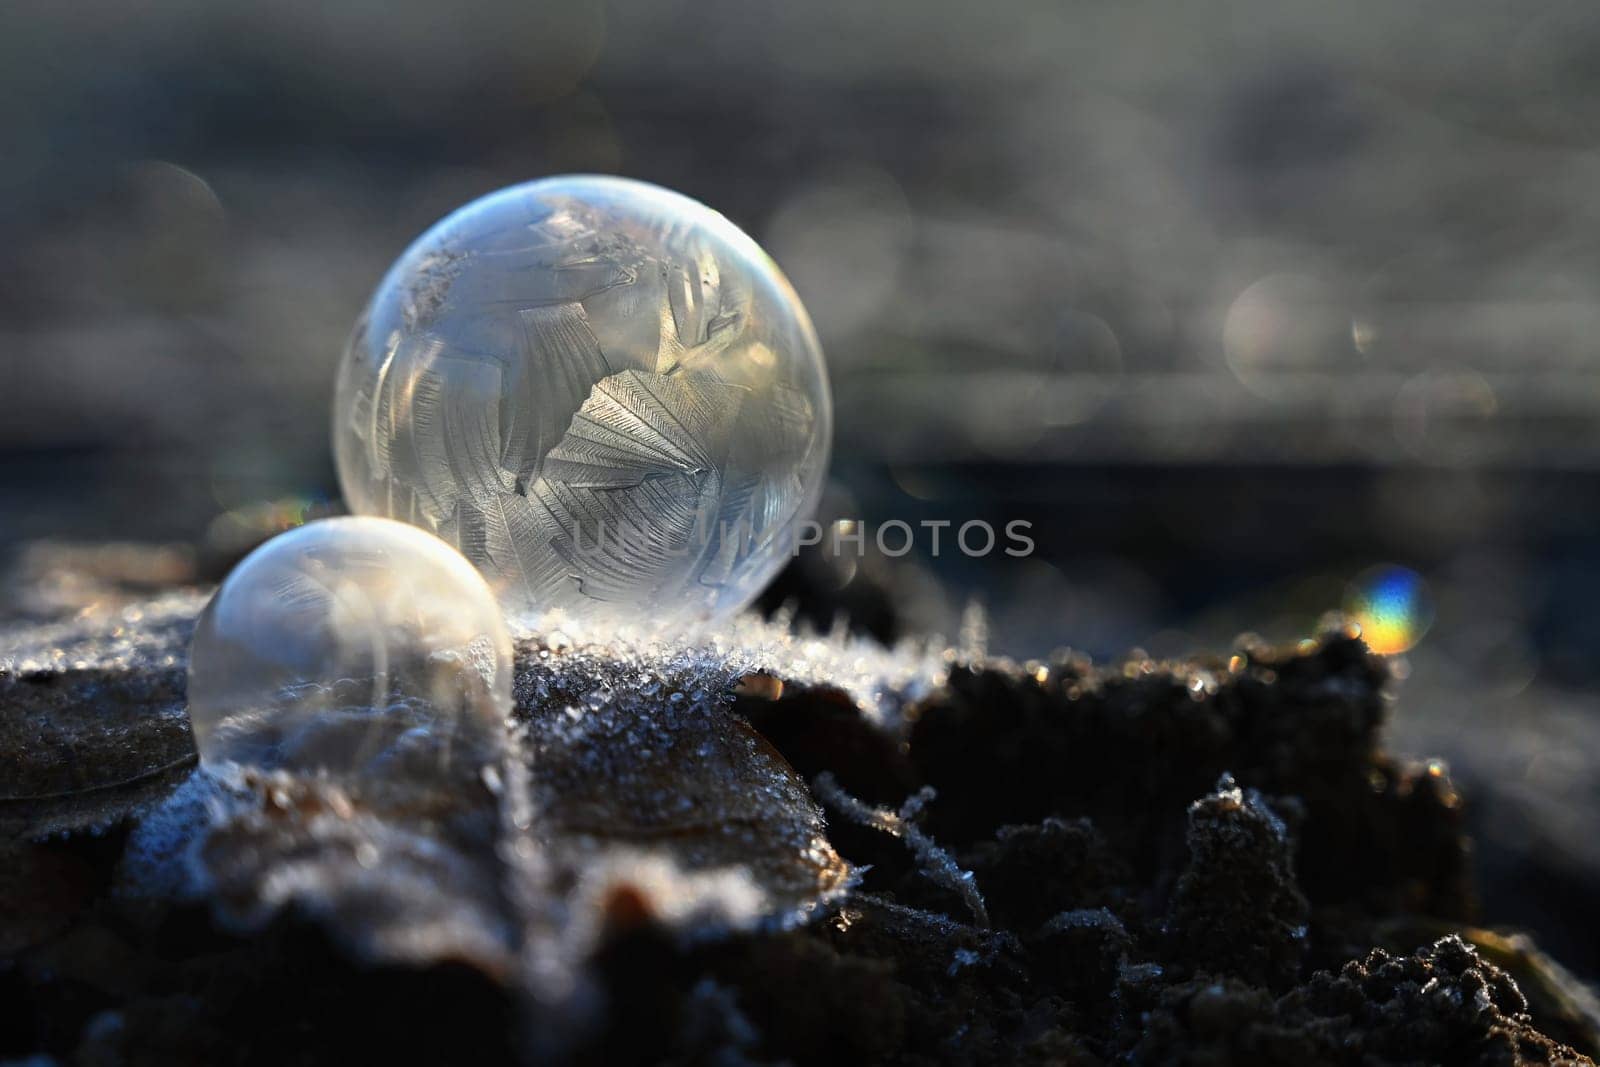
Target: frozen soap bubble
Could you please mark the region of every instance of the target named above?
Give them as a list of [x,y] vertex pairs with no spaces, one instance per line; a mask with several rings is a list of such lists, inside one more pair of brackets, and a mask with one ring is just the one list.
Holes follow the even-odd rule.
[[352,511],[402,519],[439,534],[481,568],[508,609],[519,614],[560,608],[574,616],[671,624],[732,613],[750,602],[782,565],[818,493],[830,441],[830,398],[821,351],[804,307],[775,265],[747,235],[703,205],[653,185],[613,178],[569,175],[512,187],[475,201],[435,225],[407,250],[380,284],[352,337],[340,369],[333,430],[340,483]]
[[480,574],[444,542],[404,523],[357,516],[316,522],[277,536],[251,553],[228,576],[199,619],[191,647],[188,695],[192,728],[203,764],[213,767],[229,764],[407,781],[472,774],[499,753],[511,704],[512,647],[499,606]]

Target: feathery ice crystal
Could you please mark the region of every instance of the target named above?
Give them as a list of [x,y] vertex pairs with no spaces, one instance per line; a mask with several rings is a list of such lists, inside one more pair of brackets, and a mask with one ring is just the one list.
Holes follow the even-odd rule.
[[475,771],[500,751],[511,706],[513,651],[499,606],[480,574],[444,542],[409,525],[375,517],[326,519],[284,533],[252,552],[226,579],[197,622],[190,658],[188,696],[194,737],[204,764],[325,772],[337,777],[430,780]]
[[341,486],[352,511],[401,519],[439,534],[481,568],[508,610],[521,614],[557,608],[582,619],[684,621],[722,617],[748,604],[781,565],[820,488],[830,437],[830,398],[821,352],[805,310],[782,274],[756,244],[721,215],[690,199],[643,182],[569,175],[508,188],[464,206],[420,237],[388,272],[359,322],[340,367],[333,431]]

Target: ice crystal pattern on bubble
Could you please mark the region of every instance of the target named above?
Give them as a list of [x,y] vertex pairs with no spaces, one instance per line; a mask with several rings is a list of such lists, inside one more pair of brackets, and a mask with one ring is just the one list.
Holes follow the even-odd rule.
[[752,241],[717,214],[688,199],[642,183],[600,178],[556,178],[507,189],[470,204],[434,227],[404,254],[373,296],[341,366],[334,432],[341,483],[352,511],[399,518],[439,534],[481,568],[508,609],[521,613],[559,607],[579,616],[629,618],[641,610],[657,621],[727,614],[751,600],[789,554],[794,524],[814,502],[826,461],[831,409],[821,354],[805,312],[782,276]]

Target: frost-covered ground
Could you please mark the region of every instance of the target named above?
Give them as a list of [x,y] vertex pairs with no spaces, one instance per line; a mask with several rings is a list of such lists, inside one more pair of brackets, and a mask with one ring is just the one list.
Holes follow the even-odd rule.
[[13,771],[0,806],[6,861],[0,982],[26,1018],[0,1034],[2,1052],[212,1058],[228,1033],[270,1033],[245,1058],[334,1059],[356,1043],[396,1058],[473,1054],[487,1060],[995,1062],[1132,1059],[1270,1063],[1361,1062],[1588,1062],[1548,1039],[1597,1048],[1596,1007],[1586,990],[1533,946],[1479,926],[1457,789],[1439,765],[1393,761],[1377,748],[1393,700],[1390,670],[1342,631],[1281,650],[1247,641],[1217,657],[1165,663],[1139,657],[1098,667],[1073,654],[1024,665],[985,656],[972,625],[965,650],[792,633],[786,621],[745,620],[692,637],[588,632],[549,619],[517,640],[516,704],[504,758],[463,779],[367,780],[194,768],[183,721],[182,656],[200,593],[123,597],[104,591],[69,619],[6,629],[0,667],[0,753]]

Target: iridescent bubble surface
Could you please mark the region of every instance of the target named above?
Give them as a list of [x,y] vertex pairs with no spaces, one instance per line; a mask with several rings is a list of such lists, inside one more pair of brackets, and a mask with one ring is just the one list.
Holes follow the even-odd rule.
[[415,242],[386,275],[355,331],[341,365],[332,427],[341,486],[352,511],[399,518],[439,534],[480,567],[507,608],[519,614],[560,609],[580,617],[670,623],[726,615],[752,600],[790,554],[795,523],[811,514],[826,463],[831,427],[830,397],[820,349],[805,310],[782,274],[754,242],[715,211],[656,186],[614,178],[571,176],[543,180],[492,193],[444,219]]
[[498,754],[511,704],[512,648],[500,608],[480,574],[446,543],[414,527],[387,519],[356,517],[318,521],[277,536],[248,555],[226,579],[198,620],[190,655],[188,694],[192,730],[203,763],[328,773],[334,776],[427,782],[441,775],[471,774]]

